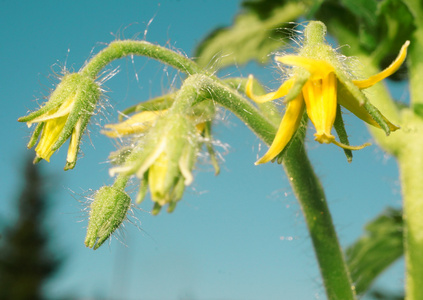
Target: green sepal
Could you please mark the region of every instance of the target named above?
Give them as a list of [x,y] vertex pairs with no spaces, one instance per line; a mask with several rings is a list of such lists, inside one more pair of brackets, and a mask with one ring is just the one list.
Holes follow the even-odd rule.
[[127,108],[118,116],[118,120],[121,122],[125,116],[135,113],[145,111],[157,111],[169,109],[172,105],[174,101],[175,97],[177,93],[175,92],[176,93],[171,93],[145,101]]
[[193,118],[195,124],[202,123],[204,122],[213,120],[216,112],[215,103],[207,97],[198,97],[199,100],[193,105],[191,110],[188,110],[187,115],[188,115]]
[[359,106],[364,105],[364,103],[368,102],[367,98],[366,97],[360,89],[356,86],[354,84],[343,72],[338,72],[340,71],[335,70],[335,74],[338,79],[338,98],[341,97],[347,97],[352,101],[358,102]]
[[76,159],[70,162],[68,161],[67,160],[64,168],[64,171],[70,170],[74,168],[76,165]]
[[379,110],[368,101],[363,105],[363,106],[376,122],[381,128],[381,129],[385,131],[385,133],[387,136],[389,135],[391,131],[388,123],[385,117],[381,114]]
[[80,75],[78,73],[69,74],[64,76],[62,80],[58,85],[51,95],[48,101],[38,110],[29,114],[28,116],[22,117],[17,120],[20,122],[27,122],[31,121],[40,116],[54,109],[59,106],[75,92],[75,88],[79,83],[80,79]]
[[90,216],[85,243],[86,246],[95,250],[99,248],[122,223],[126,218],[126,216],[131,204],[131,198],[122,190],[108,186],[104,186],[98,190],[94,196],[94,200],[91,206]]
[[144,200],[148,190],[148,169],[143,175],[142,180],[141,178],[140,186],[136,199],[136,203],[139,204]]
[[[79,119],[82,119],[82,126],[81,128],[85,129],[85,128],[94,112],[97,102],[100,97],[101,93],[99,87],[92,78],[87,77],[80,80],[80,84],[77,88],[74,106],[69,115],[67,119],[64,127],[57,140],[53,146],[52,145],[52,150],[55,151],[61,147],[71,135]],[[85,131],[81,130],[81,134]]]
[[42,161],[42,158],[37,156],[36,155],[33,161],[33,164],[36,164]]
[[203,135],[204,139],[204,143],[209,154],[211,163],[215,171],[215,175],[218,175],[220,172],[220,168],[212,142],[212,136],[211,131],[212,125],[212,121],[207,121],[205,124],[205,129]]
[[27,148],[29,149],[31,148],[37,143],[39,135],[41,134],[43,128],[45,123],[43,122],[41,122],[37,124],[34,130],[29,142],[28,141]]
[[[334,126],[341,143],[345,144],[346,145],[350,145],[349,143],[348,136],[346,132],[342,116],[342,113],[340,105],[338,103],[337,108],[336,117],[335,119]],[[348,162],[351,163],[352,161],[353,155],[351,150],[343,148],[345,154]]]
[[115,166],[120,165],[122,165],[125,161],[130,153],[132,152],[133,148],[133,146],[127,146],[119,149],[110,153],[108,157],[110,163]]
[[161,210],[162,206],[156,202],[155,201],[153,208],[151,212],[152,215],[158,215],[158,214]]
[[178,181],[175,185],[171,195],[171,200],[168,204],[167,212],[170,213],[172,213],[176,207],[177,202],[181,199],[185,190],[184,178],[181,176],[178,180]]
[[288,93],[285,97],[284,99],[284,103],[287,103],[295,99],[302,91],[302,89],[305,84],[309,79],[311,75],[307,70],[300,68],[297,69],[295,73],[295,80],[293,85],[290,89]]

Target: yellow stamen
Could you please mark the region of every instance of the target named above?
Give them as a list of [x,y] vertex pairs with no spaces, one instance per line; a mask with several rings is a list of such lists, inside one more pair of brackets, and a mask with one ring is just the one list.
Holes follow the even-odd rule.
[[353,146],[344,144],[340,142],[336,141],[334,136],[330,134],[329,135],[325,133],[316,133],[315,135],[314,133],[315,139],[317,142],[322,143],[328,144],[332,143],[344,149],[353,150],[360,150],[366,147],[371,145],[371,143],[366,143],[362,145],[358,146]]
[[406,41],[402,47],[397,57],[391,64],[391,65],[379,73],[368,78],[369,79],[361,80],[353,80],[354,85],[361,89],[365,89],[372,86],[378,82],[393,74],[393,73],[397,71],[404,61],[406,57],[407,53],[407,49],[410,43],[410,41]]
[[246,84],[246,95],[255,102],[258,103],[262,103],[274,100],[286,96],[289,91],[291,88],[294,82],[294,78],[291,78],[286,81],[279,87],[277,91],[273,92],[263,95],[259,96],[254,94],[253,91],[253,76],[249,74],[248,80]]
[[362,145],[358,146],[352,146],[341,143],[335,140],[333,140],[332,143],[344,149],[353,150],[360,150],[366,147],[371,145],[371,143],[366,143]]
[[287,105],[287,109],[284,115],[277,132],[275,138],[266,154],[255,163],[256,165],[265,163],[270,161],[278,155],[285,147],[291,139],[294,134],[299,127],[304,110],[304,101],[301,93],[298,97],[291,101]]
[[335,137],[332,134],[328,133],[330,134],[323,132],[318,132],[314,134],[315,138],[315,140],[322,144],[322,143],[329,144],[334,142],[335,141]]

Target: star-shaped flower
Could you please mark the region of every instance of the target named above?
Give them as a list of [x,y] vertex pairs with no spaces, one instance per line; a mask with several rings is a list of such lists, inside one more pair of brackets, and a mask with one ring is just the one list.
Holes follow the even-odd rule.
[[274,159],[287,146],[300,124],[305,109],[316,130],[315,140],[321,143],[332,143],[349,151],[361,149],[371,144],[366,144],[359,146],[352,146],[337,141],[331,132],[336,117],[340,115],[339,105],[343,106],[361,119],[369,124],[383,129],[387,134],[400,128],[387,120],[368,100],[361,90],[372,86],[395,72],[404,62],[409,41],[403,45],[397,58],[383,71],[364,80],[353,80],[343,65],[334,49],[324,42],[324,37],[327,29],[323,23],[315,21],[309,23],[305,30],[305,43],[297,55],[288,55],[276,57],[277,61],[292,67],[292,76],[281,85],[277,91],[260,96],[254,95],[253,90],[253,78],[250,74],[246,87],[246,95],[256,102],[261,103],[284,97],[287,107],[274,140],[266,154],[255,163],[258,164],[266,163]]

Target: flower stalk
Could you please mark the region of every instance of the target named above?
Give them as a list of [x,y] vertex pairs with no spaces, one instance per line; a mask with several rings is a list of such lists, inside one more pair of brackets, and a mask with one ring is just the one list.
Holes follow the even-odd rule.
[[[178,104],[171,107],[168,113],[179,114],[184,112],[195,104],[206,99],[210,99],[228,109],[236,115],[257,135],[270,146],[275,137],[277,127],[250,102],[228,85],[214,77],[208,76],[192,61],[181,55],[168,49],[142,41],[117,41],[112,43],[93,58],[80,72],[81,76],[95,78],[102,69],[113,60],[130,55],[140,55],[157,59],[191,76],[184,82],[185,88],[179,95]],[[293,142],[284,158],[283,164],[288,177],[303,210],[313,243],[329,299],[355,299],[354,291],[352,287],[347,268],[339,244],[321,185],[310,164],[303,146],[301,129],[297,131],[301,133],[298,137],[293,137]],[[95,197],[92,215],[86,241],[88,247],[98,248],[123,221],[130,206],[129,196],[123,191],[129,177],[129,172],[120,172],[114,186],[101,188]],[[140,173],[146,174],[143,168]],[[186,162],[188,171],[190,166]]]
[[202,70],[196,63],[182,55],[168,49],[145,41],[123,40],[118,40],[111,43],[104,49],[94,56],[81,71],[82,74],[95,78],[101,70],[114,60],[132,55],[149,57],[167,64],[187,74],[193,74],[202,72]]
[[[332,300],[337,299],[355,299],[355,293],[341,247],[338,240],[331,216],[321,184],[312,167],[304,149],[303,139],[304,131],[299,130],[299,134],[295,136],[283,159],[283,167],[302,209],[313,244],[328,298]],[[219,82],[209,79],[205,80],[209,86],[207,90],[213,91],[215,101],[235,114],[258,136],[269,145],[273,142],[277,128],[254,106],[240,95]]]

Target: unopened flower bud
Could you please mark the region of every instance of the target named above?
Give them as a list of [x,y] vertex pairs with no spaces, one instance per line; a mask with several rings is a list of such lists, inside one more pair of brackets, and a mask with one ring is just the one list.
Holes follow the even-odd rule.
[[199,133],[196,128],[191,119],[179,114],[168,114],[157,120],[157,122],[140,141],[138,145],[134,148],[123,164],[110,170],[111,175],[118,173],[128,176],[134,174],[142,180],[142,197],[137,198],[140,202],[145,194],[145,184],[148,184],[152,200],[157,203],[153,210],[153,214],[157,213],[163,205],[169,204],[172,212],[177,201],[181,200],[185,186],[189,185],[193,182],[192,170],[197,157],[197,153],[199,141]]
[[91,205],[89,221],[85,243],[86,246],[95,250],[99,248],[123,222],[126,218],[127,213],[130,207],[131,201],[130,197],[122,190],[108,186],[104,186],[98,190],[94,196],[94,200]]

